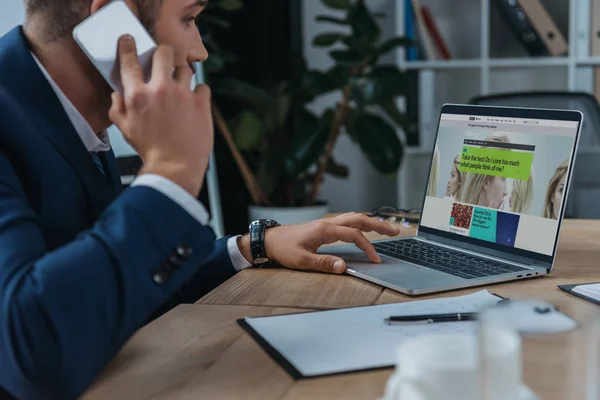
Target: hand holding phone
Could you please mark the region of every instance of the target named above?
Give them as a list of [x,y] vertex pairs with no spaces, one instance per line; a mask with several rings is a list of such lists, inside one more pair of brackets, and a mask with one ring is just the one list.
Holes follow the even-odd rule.
[[119,127],[128,143],[136,150],[144,162],[144,166],[140,174],[157,174],[169,179],[197,197],[202,187],[214,141],[210,89],[205,85],[197,85],[194,91],[189,89],[193,71],[188,65],[177,67],[173,75],[174,59],[173,47],[166,45],[158,46],[153,57],[153,67],[150,81],[145,83],[143,71],[137,56],[135,41],[129,35],[120,40],[119,47],[120,73],[124,91],[123,95],[115,92],[112,96],[113,103],[109,115],[111,120]]
[[113,0],[74,28],[73,35],[75,40],[96,68],[115,91],[123,94],[123,88],[119,68],[117,45],[120,37],[127,34],[132,36],[136,42],[137,55],[143,72],[145,82],[149,81],[151,75],[153,55],[157,46],[151,36],[126,4],[120,0]]

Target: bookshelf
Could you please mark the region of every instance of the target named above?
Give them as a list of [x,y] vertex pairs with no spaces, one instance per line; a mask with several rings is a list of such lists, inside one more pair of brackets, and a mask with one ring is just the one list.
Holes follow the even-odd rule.
[[[542,0],[543,4],[569,43],[568,55],[560,57],[531,57],[506,25],[489,0],[420,0],[421,4],[429,8],[453,56],[452,60],[418,61],[407,61],[404,48],[396,52],[396,61],[400,68],[418,73],[419,120],[420,146],[408,148],[398,179],[398,206],[402,208],[420,208],[425,187],[440,109],[444,103],[465,103],[475,96],[520,91],[564,90],[593,92],[594,82],[593,75],[594,67],[600,66],[600,57],[590,56],[591,0]],[[405,36],[405,9],[403,0],[397,0],[395,6],[395,19],[396,35]]]

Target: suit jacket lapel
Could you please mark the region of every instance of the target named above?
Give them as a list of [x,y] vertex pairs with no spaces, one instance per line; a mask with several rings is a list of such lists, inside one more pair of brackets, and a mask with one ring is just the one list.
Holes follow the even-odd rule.
[[[30,50],[23,34],[21,27],[17,27],[0,40],[0,82],[30,116],[35,122],[40,131],[73,168],[77,173],[88,194],[90,204],[96,219],[117,195],[116,183],[109,184],[105,178],[97,168],[88,152],[71,123],[56,95],[31,55]],[[111,171],[111,176],[119,173]],[[114,156],[110,151],[112,160]]]

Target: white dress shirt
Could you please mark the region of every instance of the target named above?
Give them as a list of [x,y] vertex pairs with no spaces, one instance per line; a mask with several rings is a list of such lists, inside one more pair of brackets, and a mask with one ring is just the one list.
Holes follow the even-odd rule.
[[[33,53],[31,54],[57,96],[75,130],[81,139],[88,152],[99,152],[111,150],[109,137],[106,131],[98,135],[94,132],[89,124],[62,91]],[[162,193],[180,206],[198,221],[201,225],[207,225],[209,218],[209,214],[201,203],[190,194],[178,185],[168,179],[158,175],[148,174],[140,176],[133,181],[131,186],[143,186],[150,187]],[[237,245],[238,236],[228,239],[227,248],[234,268],[238,271],[252,266],[242,255]]]

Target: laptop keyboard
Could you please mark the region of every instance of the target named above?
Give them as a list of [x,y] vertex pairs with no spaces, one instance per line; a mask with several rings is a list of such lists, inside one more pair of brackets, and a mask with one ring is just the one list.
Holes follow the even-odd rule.
[[374,246],[380,254],[417,264],[432,269],[466,279],[473,279],[522,271],[528,271],[528,269],[488,259],[449,249],[413,239],[404,240],[390,241],[379,243],[374,243]]

